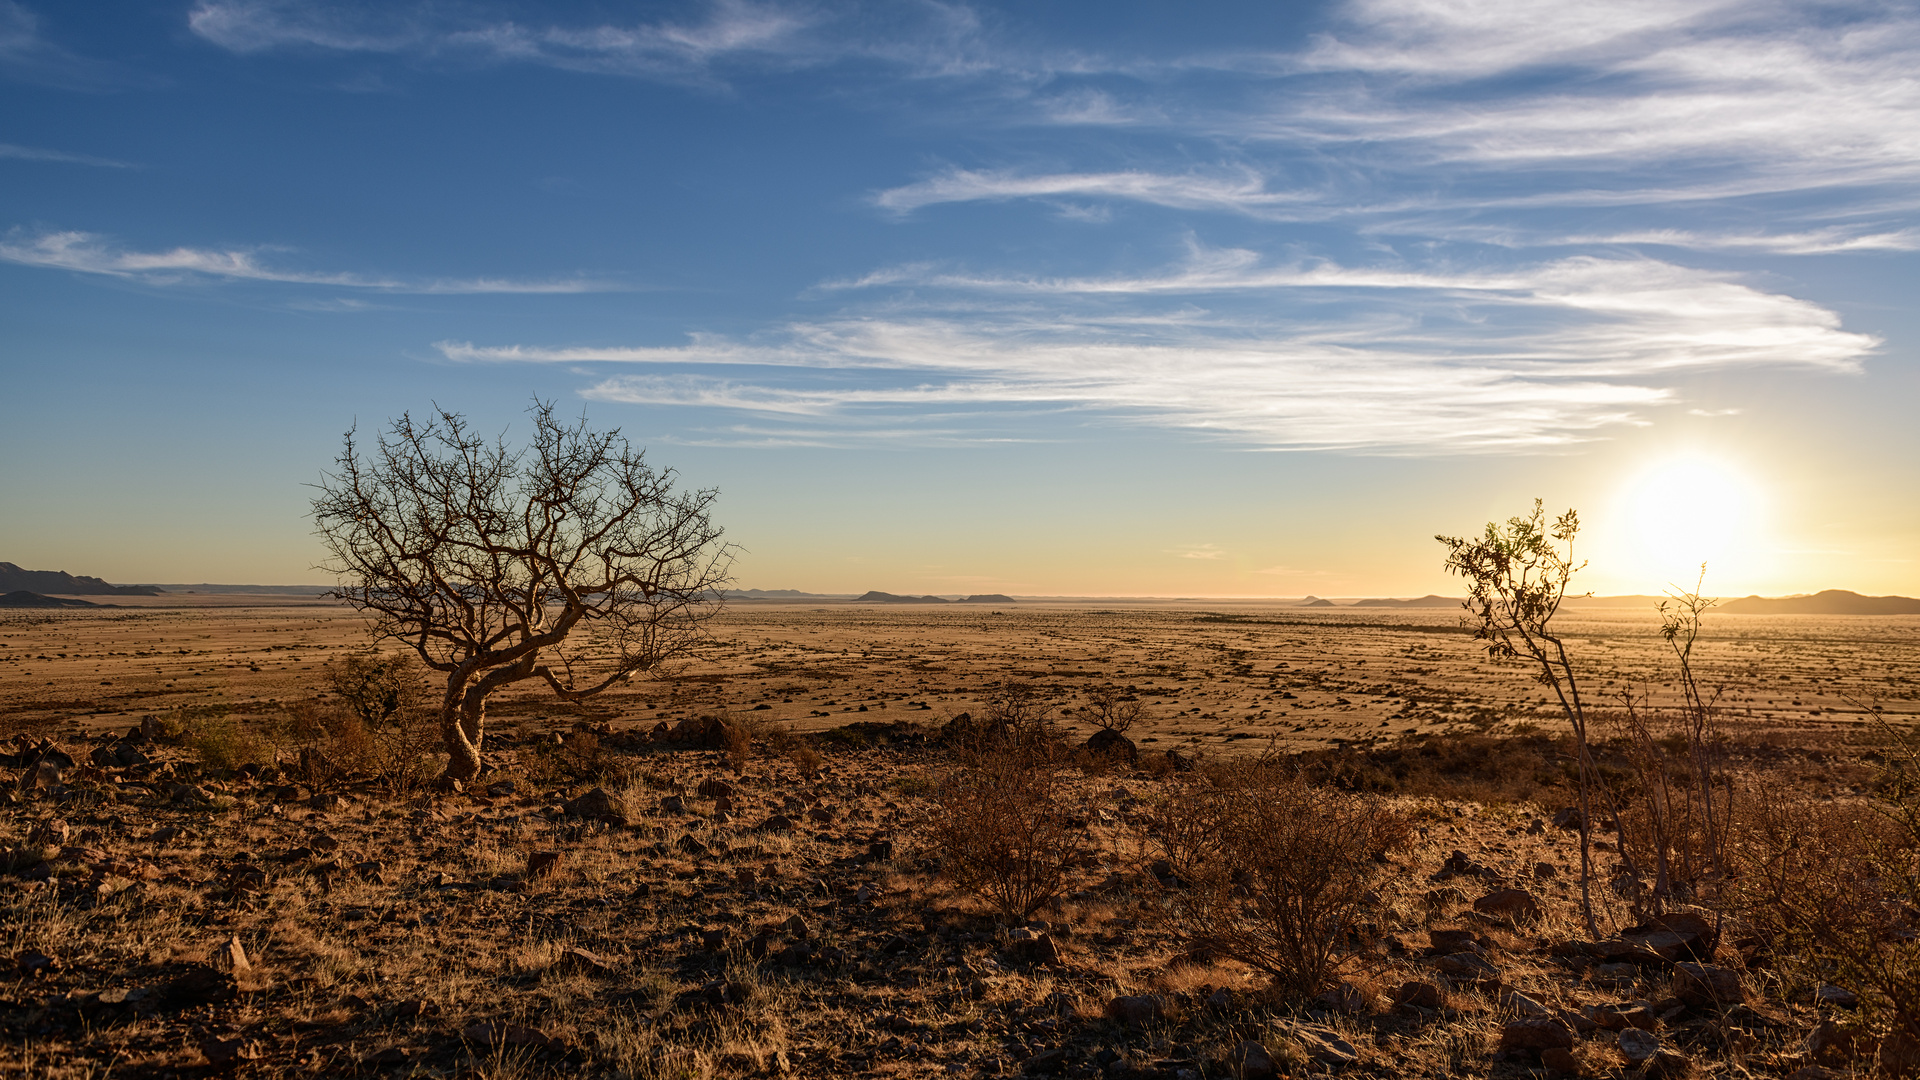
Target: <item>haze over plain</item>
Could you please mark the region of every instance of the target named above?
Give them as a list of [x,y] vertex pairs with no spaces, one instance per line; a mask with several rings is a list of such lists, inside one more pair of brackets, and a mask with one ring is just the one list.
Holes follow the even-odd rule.
[[1708,557],[1712,593],[1919,593],[1915,341],[1920,14],[1911,6],[1369,2],[1176,10],[1138,5],[453,5],[203,2],[69,7],[0,1],[0,312],[8,423],[0,426],[0,558],[120,581],[320,581],[305,502],[345,428],[440,404],[502,429],[538,394],[621,428],[696,486],[719,486],[743,586],[853,592],[1220,596],[1405,595],[1452,591],[1430,537],[1522,511],[1534,496],[1583,510],[1596,591],[1654,593]]

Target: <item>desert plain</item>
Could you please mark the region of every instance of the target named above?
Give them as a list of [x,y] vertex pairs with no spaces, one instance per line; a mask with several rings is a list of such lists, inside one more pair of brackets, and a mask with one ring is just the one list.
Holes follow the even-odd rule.
[[[1806,984],[1721,935],[1663,954],[1605,947],[1639,930],[1623,897],[1600,897],[1600,943],[1577,915],[1575,835],[1549,822],[1570,803],[1563,720],[1525,664],[1488,660],[1452,610],[1314,609],[1231,601],[940,606],[754,602],[730,604],[698,659],[578,705],[531,688],[503,691],[490,707],[486,775],[457,789],[298,773],[295,749],[263,736],[247,762],[206,750],[205,725],[264,731],[324,691],[328,664],[369,644],[361,617],[335,602],[162,595],[99,608],[0,614],[0,730],[16,778],[0,830],[12,875],[0,880],[0,920],[12,973],[0,997],[0,1076],[1080,1076],[1084,1077],[1868,1075],[1881,1064],[1871,1044],[1818,1038],[1862,1023],[1839,990]],[[1338,989],[1306,1002],[1275,994],[1253,966],[1194,944],[1162,916],[1167,885],[1146,835],[1207,762],[1286,754],[1395,808],[1410,830],[1381,866],[1345,952]],[[1731,745],[1728,768],[1828,801],[1864,798],[1886,735],[1920,720],[1920,618],[1708,615],[1693,661]],[[1134,760],[1077,759],[1061,773],[1082,853],[1047,904],[1012,919],[947,875],[929,830],[957,757],[940,739],[1012,681],[1032,689],[1068,749],[1090,737],[1089,691],[1111,685],[1139,704]],[[1603,712],[1629,692],[1659,711],[1680,703],[1672,659],[1652,610],[1578,609],[1560,618],[1590,702]],[[1734,980],[1735,998],[1705,1001],[1680,967],[1689,956]],[[744,752],[697,736],[707,718],[752,733]],[[1529,896],[1527,918],[1476,902],[1504,890]],[[37,768],[49,745],[73,761],[52,783]]]

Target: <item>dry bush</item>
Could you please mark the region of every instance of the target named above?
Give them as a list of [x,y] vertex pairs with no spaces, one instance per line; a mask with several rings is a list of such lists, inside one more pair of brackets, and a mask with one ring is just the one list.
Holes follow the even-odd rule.
[[946,775],[935,792],[928,834],[930,844],[941,856],[943,873],[958,886],[983,896],[1008,919],[1027,917],[1062,891],[1070,870],[1084,860],[1089,840],[1082,824],[1074,820],[1063,802],[1061,770],[1052,760],[1032,756],[1016,744],[972,755]]
[[744,774],[750,759],[754,733],[749,724],[737,718],[731,718],[723,725],[721,733],[723,753],[729,765],[737,775]]
[[219,714],[203,717],[193,730],[191,743],[197,755],[208,768],[217,772],[229,772],[245,765],[268,765],[275,761],[275,746],[263,731],[246,726],[223,711]]
[[1886,1029],[1910,1067],[1920,1065],[1920,740],[1882,726],[1888,742],[1882,778],[1869,801],[1818,802],[1758,784],[1747,792],[1747,808],[1729,846],[1734,873],[1726,905],[1759,932],[1777,966],[1796,963],[1805,970],[1781,974],[1834,983],[1857,992],[1870,1022]]
[[1121,688],[1108,684],[1089,690],[1086,695],[1088,703],[1086,710],[1087,719],[1100,729],[1123,735],[1143,716],[1143,707],[1136,697]]
[[410,654],[386,654],[370,651],[348,655],[326,665],[323,677],[332,696],[289,706],[281,729],[298,753],[297,773],[311,786],[328,787],[357,776],[370,776],[397,796],[427,782],[440,766],[434,752],[441,740],[433,710],[427,704],[421,664]]
[[1161,862],[1161,908],[1174,927],[1195,947],[1236,959],[1267,973],[1280,993],[1302,1000],[1327,987],[1364,902],[1382,868],[1385,853],[1406,845],[1410,828],[1401,816],[1375,799],[1313,786],[1293,764],[1272,758],[1214,764],[1164,799],[1145,827],[1146,846]]
[[802,742],[794,745],[791,750],[789,756],[797,771],[803,779],[812,779],[818,774],[824,763],[824,759],[820,752],[810,745]]

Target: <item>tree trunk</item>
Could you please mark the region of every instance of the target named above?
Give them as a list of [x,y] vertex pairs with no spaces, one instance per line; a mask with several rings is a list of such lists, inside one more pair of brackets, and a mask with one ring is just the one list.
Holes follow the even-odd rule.
[[449,756],[445,777],[449,779],[468,780],[477,775],[481,765],[480,751],[484,722],[485,700],[469,693],[465,699],[443,706],[442,728],[444,739]]

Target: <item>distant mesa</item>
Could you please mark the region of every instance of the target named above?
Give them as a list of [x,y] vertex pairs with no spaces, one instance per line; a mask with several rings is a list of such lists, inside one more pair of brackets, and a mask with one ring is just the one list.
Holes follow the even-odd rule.
[[115,586],[97,577],[71,575],[63,571],[29,571],[9,562],[0,562],[0,593],[29,592],[45,596],[100,595],[145,596],[161,595],[162,590],[152,585]]
[[1317,608],[1324,607],[1331,607],[1335,606],[1333,602],[1329,600],[1310,595],[1304,598],[1300,606]]
[[17,590],[0,596],[0,608],[88,608],[102,606],[91,602],[82,600],[49,596],[25,590]]
[[1398,599],[1388,598],[1359,600],[1352,606],[1361,607],[1431,608],[1450,607],[1459,607],[1462,599],[1443,597],[1432,593],[1422,597],[1411,599]]
[[1775,598],[1765,598],[1755,595],[1726,602],[1718,606],[1720,611],[1737,614],[1853,615],[1889,615],[1920,614],[1920,599],[1901,596],[1865,596],[1848,590],[1826,590],[1815,594]]
[[1014,604],[1013,598],[1001,594],[977,594],[954,600],[932,595],[915,596],[901,595],[875,590],[855,598],[854,602],[858,603],[862,602],[908,604],[988,603]]

